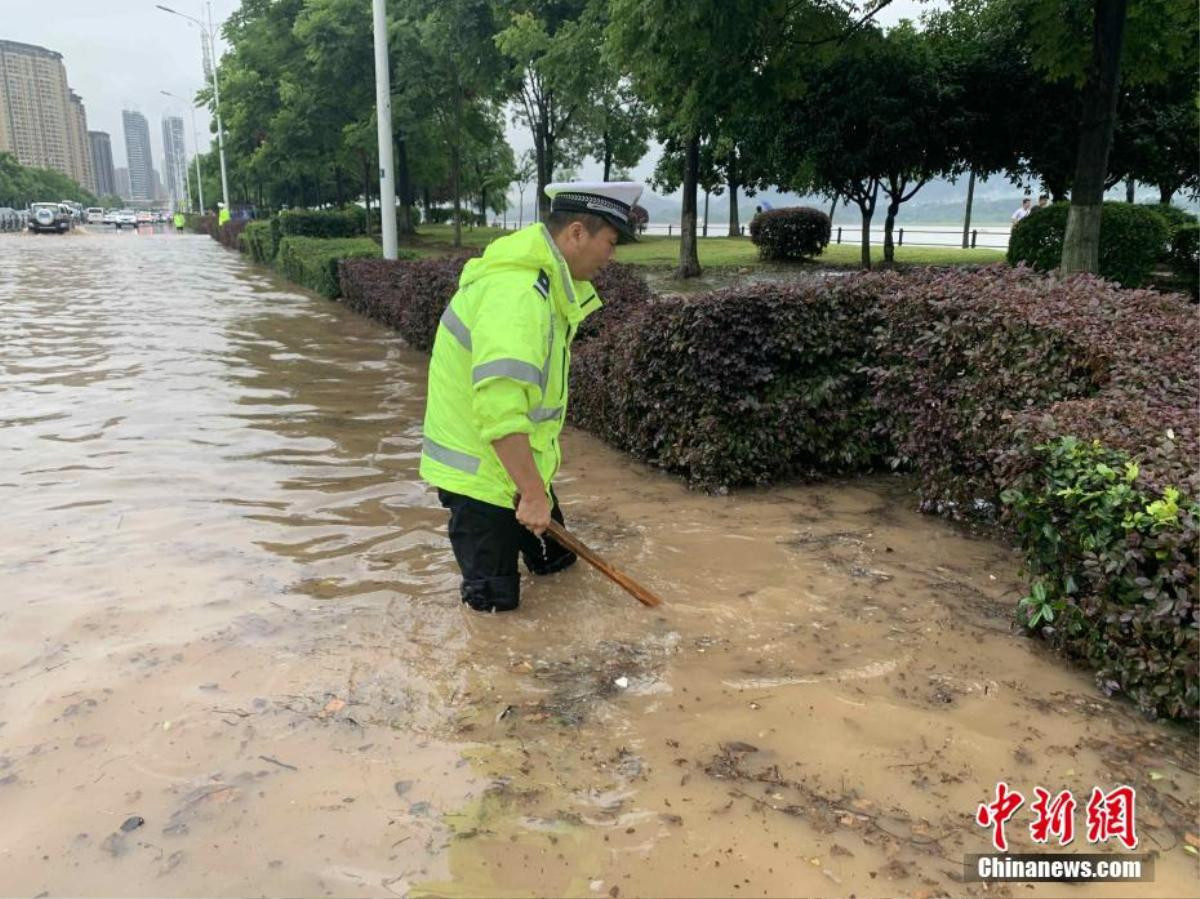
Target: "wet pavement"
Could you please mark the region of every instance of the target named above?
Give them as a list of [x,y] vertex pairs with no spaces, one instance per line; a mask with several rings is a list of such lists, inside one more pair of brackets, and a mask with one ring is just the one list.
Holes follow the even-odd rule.
[[[382,327],[291,286],[200,235],[85,233],[63,236],[0,235],[0,460],[0,893],[7,895],[662,896],[1193,896],[1200,892],[1196,861],[1198,758],[1194,730],[1149,722],[1009,626],[1021,585],[1018,557],[1003,545],[918,514],[904,479],[885,477],[715,497],[696,493],[576,431],[568,431],[559,493],[570,524],[586,541],[666,599],[649,611],[584,566],[526,584],[519,614],[481,617],[460,607],[444,512],[416,475],[426,359]],[[963,855],[991,846],[973,815],[1002,779],[1028,797],[1007,828],[1013,849],[1029,851],[1032,789],[1072,790],[1077,800],[1075,851],[1087,851],[1085,805],[1093,787],[1136,786],[1138,852],[1157,853],[1154,883],[1086,885],[962,883]]]

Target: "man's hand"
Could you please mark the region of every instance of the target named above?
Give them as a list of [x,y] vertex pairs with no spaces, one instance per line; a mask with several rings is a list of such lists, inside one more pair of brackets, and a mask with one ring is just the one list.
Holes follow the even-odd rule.
[[549,525],[551,518],[551,512],[548,499],[543,491],[518,496],[518,503],[515,514],[518,521],[537,536],[541,536]]
[[534,461],[527,434],[515,433],[492,442],[498,457],[512,479],[517,489],[517,501],[516,516],[518,521],[539,537],[548,527],[550,520],[550,509],[547,494]]

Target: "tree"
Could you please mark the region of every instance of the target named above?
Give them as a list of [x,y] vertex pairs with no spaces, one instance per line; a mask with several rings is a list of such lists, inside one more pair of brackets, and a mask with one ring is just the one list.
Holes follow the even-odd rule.
[[[0,205],[24,210],[33,202],[56,202],[62,200],[72,200],[86,207],[99,205],[97,198],[66,175],[53,170],[22,166],[12,154],[0,150]],[[122,200],[117,205],[124,205]]]
[[518,101],[516,119],[529,127],[533,141],[539,209],[543,219],[549,212],[549,198],[543,193],[557,167],[578,163],[584,123],[594,88],[600,80],[600,48],[603,25],[603,4],[596,0],[507,0],[501,3],[501,13],[508,16],[494,40],[508,64],[508,72]]
[[1107,178],[1123,72],[1127,85],[1162,82],[1182,58],[1195,54],[1197,27],[1194,3],[1181,0],[1140,0],[1130,12],[1126,0],[1021,0],[1027,10],[1034,64],[1052,78],[1070,78],[1081,91],[1082,111],[1071,193],[1071,205],[1063,246],[1062,265],[1063,271],[1098,271],[1101,204]]
[[488,116],[503,88],[502,61],[495,44],[496,29],[491,5],[485,0],[410,0],[411,25],[419,36],[419,61],[431,104],[429,108],[449,159],[455,246],[461,246],[461,209],[465,147],[474,129],[480,129],[480,119]]
[[660,112],[658,132],[661,141],[675,141],[683,160],[680,259],[676,277],[693,277],[701,274],[696,243],[697,202],[701,141],[717,132],[716,123],[750,92],[746,84],[758,82],[760,73],[753,61],[765,59],[766,45],[775,11],[775,4],[744,0],[611,0],[606,50],[612,63],[628,72],[638,96]]
[[536,175],[536,165],[531,152],[527,149],[523,154],[513,174],[513,182],[518,186],[519,202],[519,218],[518,227],[523,227],[524,204],[523,199],[524,193],[530,183]]
[[1109,168],[1122,170],[1132,179],[1158,187],[1161,204],[1169,204],[1176,193],[1184,189],[1194,194],[1200,189],[1200,112],[1197,105],[1196,86],[1200,78],[1195,59],[1190,59],[1162,83],[1139,85],[1124,91],[1120,103]]
[[652,126],[651,112],[633,91],[631,83],[612,66],[611,62],[605,61],[601,70],[601,79],[582,117],[582,148],[602,165],[602,180],[610,181],[614,168],[627,169],[636,166],[646,153]]

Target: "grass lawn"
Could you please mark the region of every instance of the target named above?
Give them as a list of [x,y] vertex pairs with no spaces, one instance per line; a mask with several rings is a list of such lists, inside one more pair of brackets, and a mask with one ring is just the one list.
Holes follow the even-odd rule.
[[[1006,257],[1003,251],[991,249],[964,250],[956,247],[905,247],[896,247],[896,261],[898,265],[937,265],[980,264],[1001,261]],[[756,267],[760,265],[756,248],[748,238],[699,238],[698,249],[701,267]],[[679,237],[645,236],[636,243],[619,247],[616,256],[617,261],[633,264],[661,267],[677,264],[679,255]],[[811,263],[798,264],[796,268],[859,268],[860,248],[857,244],[833,244]],[[453,242],[453,228],[447,225],[427,225],[420,225],[418,238],[408,246],[424,255],[437,255]],[[496,238],[508,232],[490,226],[462,229],[462,241],[465,246],[483,247]],[[882,246],[873,247],[873,262],[882,261]]]

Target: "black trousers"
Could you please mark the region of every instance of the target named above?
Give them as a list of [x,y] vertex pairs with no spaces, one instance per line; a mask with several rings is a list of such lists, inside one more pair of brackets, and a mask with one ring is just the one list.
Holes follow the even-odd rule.
[[[454,554],[463,576],[461,591],[462,602],[477,611],[509,611],[518,608],[520,588],[519,555],[534,575],[545,575],[564,570],[576,561],[576,555],[559,544],[549,535],[539,538],[519,523],[513,509],[506,509],[465,496],[438,489],[439,501],[450,511],[449,534]],[[556,498],[551,490],[551,518],[563,525],[564,519]]]

